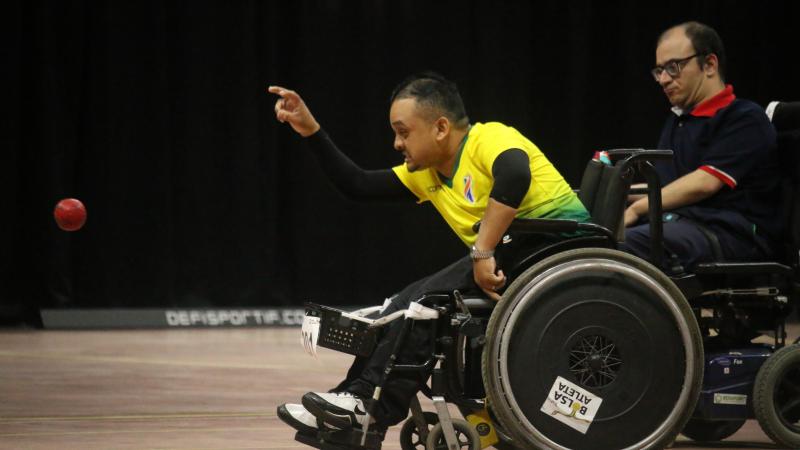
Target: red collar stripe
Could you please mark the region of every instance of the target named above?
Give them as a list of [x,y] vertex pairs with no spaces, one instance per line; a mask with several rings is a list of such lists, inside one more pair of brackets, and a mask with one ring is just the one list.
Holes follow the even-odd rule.
[[713,97],[697,105],[690,114],[696,117],[713,117],[719,109],[726,107],[731,104],[736,97],[733,92],[733,86],[728,83],[724,89]]

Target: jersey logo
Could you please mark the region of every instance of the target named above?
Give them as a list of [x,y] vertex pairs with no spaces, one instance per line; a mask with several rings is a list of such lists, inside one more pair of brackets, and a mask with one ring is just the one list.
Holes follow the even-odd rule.
[[465,199],[471,203],[475,202],[473,191],[473,184],[471,175],[467,174],[463,179],[464,183],[464,195]]

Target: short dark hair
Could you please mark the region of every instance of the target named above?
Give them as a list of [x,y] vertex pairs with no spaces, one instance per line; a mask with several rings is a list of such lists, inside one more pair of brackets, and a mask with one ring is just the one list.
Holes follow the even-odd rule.
[[469,124],[469,120],[461,96],[455,83],[432,71],[426,71],[409,76],[397,85],[391,94],[390,103],[394,103],[397,99],[414,98],[420,106],[429,110],[432,115],[447,117],[457,128],[464,128]]
[[723,43],[717,32],[711,27],[705,24],[695,21],[689,21],[675,26],[665,31],[659,38],[658,43],[662,41],[667,33],[671,30],[681,28],[694,47],[695,51],[698,55],[701,67],[705,64],[703,57],[712,54],[717,55],[718,65],[718,71],[723,82],[725,81],[727,69],[727,61]]

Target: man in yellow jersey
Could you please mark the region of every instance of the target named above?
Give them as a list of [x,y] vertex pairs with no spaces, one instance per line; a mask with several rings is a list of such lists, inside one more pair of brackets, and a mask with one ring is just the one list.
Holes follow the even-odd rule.
[[[400,83],[391,95],[390,124],[395,133],[394,148],[404,156],[404,164],[386,170],[364,171],[344,155],[320,126],[297,93],[278,86],[269,87],[268,92],[281,96],[274,105],[277,119],[288,124],[303,137],[327,174],[341,192],[354,199],[430,201],[453,230],[470,249],[469,255],[432,275],[412,283],[395,296],[383,311],[384,315],[403,309],[426,293],[460,291],[467,294],[482,294],[499,301],[499,293],[510,281],[501,267],[535,243],[524,245],[503,238],[514,217],[589,220],[589,215],[564,179],[536,146],[515,129],[499,123],[470,123],[456,85],[437,74],[429,72],[412,76]],[[345,380],[329,393],[310,392],[304,396],[302,404],[285,404],[278,408],[279,417],[302,433],[316,433],[318,419],[336,428],[367,426],[364,401],[371,397],[385,367],[401,325],[398,321],[386,331],[370,357],[356,359]],[[392,373],[370,420],[383,428],[395,424],[407,417],[409,404],[429,375]],[[406,338],[406,344],[398,355],[398,363],[413,363],[425,358],[430,337],[424,324],[418,324]],[[480,219],[480,232],[474,232],[472,226]]]

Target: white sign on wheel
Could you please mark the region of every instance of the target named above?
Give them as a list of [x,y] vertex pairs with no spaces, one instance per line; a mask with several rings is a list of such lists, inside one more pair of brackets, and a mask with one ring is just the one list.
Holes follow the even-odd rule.
[[559,376],[555,381],[541,409],[542,412],[580,432],[585,434],[593,421],[602,402],[602,398]]

